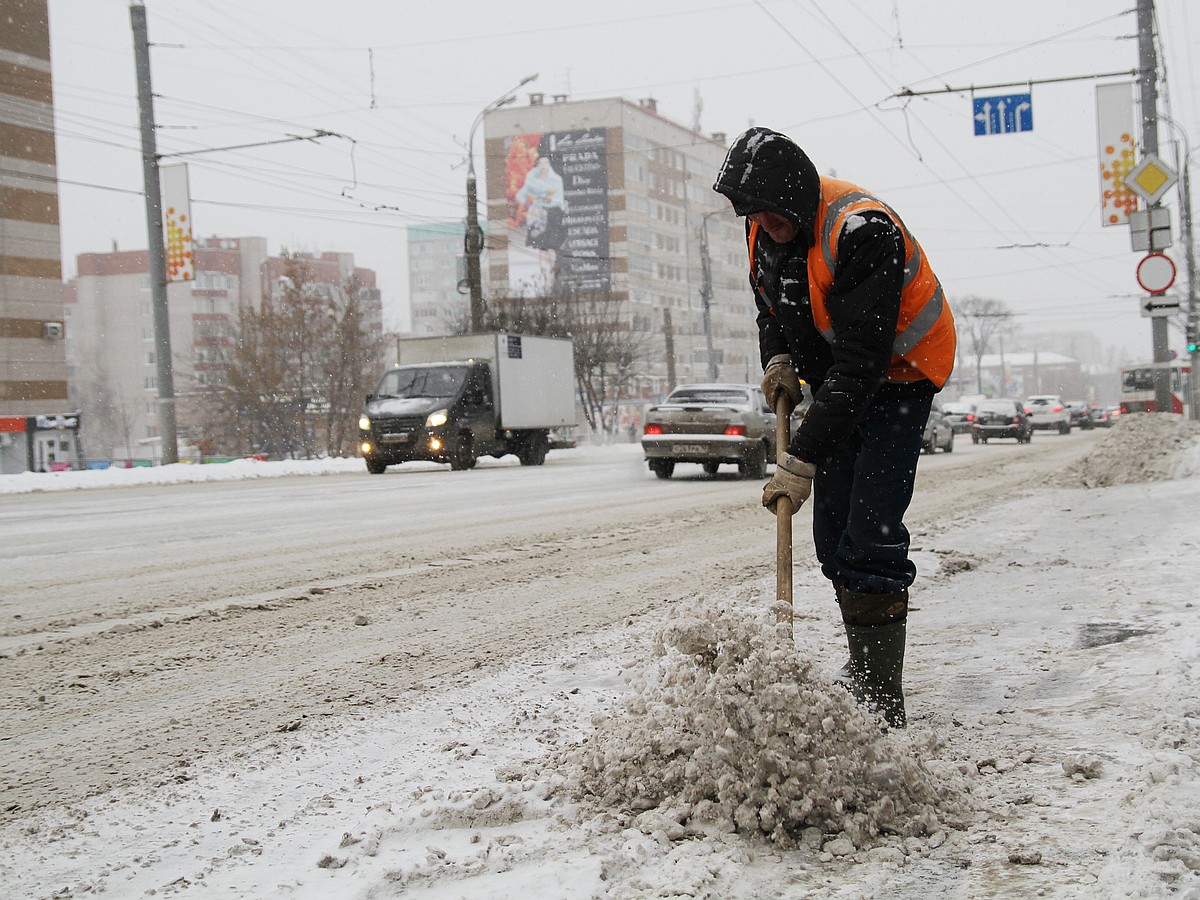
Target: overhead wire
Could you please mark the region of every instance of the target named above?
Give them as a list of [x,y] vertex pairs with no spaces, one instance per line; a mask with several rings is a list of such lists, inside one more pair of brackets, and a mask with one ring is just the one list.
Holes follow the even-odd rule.
[[[389,149],[402,149],[408,152],[414,152],[421,153],[427,156],[441,156],[451,158],[457,155],[461,156],[461,153],[454,151],[448,151],[414,147],[410,144],[406,146],[402,146],[398,144],[394,147],[388,148],[388,145],[381,144],[376,142],[364,141],[359,145],[365,150],[370,147]],[[842,115],[856,115],[870,108],[868,104],[863,104],[861,100],[854,96],[853,92],[849,92],[852,97],[860,104],[861,108]],[[750,5],[745,3],[738,3],[736,4],[725,4],[704,10],[701,12],[708,12],[714,10],[725,9]],[[244,52],[247,50],[258,50],[264,48],[257,48],[250,45],[244,42],[237,42],[237,46]],[[389,50],[407,47],[411,45],[403,44],[387,45],[377,49]],[[452,190],[448,187],[445,193],[448,198],[453,197],[457,200],[457,194],[461,193],[460,191]],[[305,48],[314,52],[331,49],[327,47],[323,47]],[[1015,52],[1015,50],[1010,50],[988,58],[991,59],[998,58],[1005,55],[1010,52]],[[1071,34],[1087,26],[1080,26],[1080,29],[1071,29],[1062,34]],[[269,70],[261,67],[258,71],[269,77]],[[318,99],[318,94],[305,92],[315,101]],[[967,179],[974,177],[987,177],[985,176],[973,176],[969,173],[961,177]],[[361,110],[352,107],[350,111],[353,112],[366,111],[365,109]],[[646,18],[656,17],[659,15],[671,15],[668,13],[654,15]],[[219,161],[213,167],[219,167],[224,164]],[[958,176],[946,180],[959,180]],[[447,176],[446,185],[450,185],[450,180]],[[760,8],[762,8],[762,3],[754,3]],[[491,39],[497,36],[493,34],[487,36]],[[567,28],[573,26],[560,26],[560,28]],[[208,7],[213,8],[213,4],[210,3]],[[298,48],[286,48],[290,50],[295,50]],[[187,101],[180,100],[181,103],[186,103]],[[348,49],[346,48],[333,48],[336,49]],[[456,38],[447,40],[459,40]],[[312,177],[320,177],[317,174]],[[354,84],[351,81],[346,83]],[[292,173],[298,176],[299,173]],[[1101,22],[1106,20],[1097,20]],[[948,70],[952,72],[957,70]],[[526,30],[526,33],[531,30]],[[356,85],[355,89],[358,89]]]
[[[307,59],[301,59],[304,65],[291,61],[285,63],[271,62],[279,71],[285,72],[292,89],[308,96],[319,105],[325,105],[322,97],[331,96],[344,105],[344,92],[333,91],[323,82],[313,78],[312,72],[326,70],[323,65]],[[239,53],[236,55],[252,70],[260,72],[271,78],[272,73],[269,67],[260,64],[256,58],[249,58],[249,54]],[[259,33],[253,26],[242,22],[237,16],[230,14],[233,22],[244,26],[242,30],[249,34]],[[228,37],[223,31],[208,23],[208,30]],[[355,91],[360,87],[345,79],[338,79]],[[245,41],[232,37],[232,43],[245,46]],[[377,126],[390,127],[385,120],[372,123]],[[230,18],[223,13],[222,18]],[[171,21],[169,15],[166,20]]]
[[[956,163],[979,192],[1028,239],[1028,243],[1021,246],[1034,252],[1045,250],[1053,251],[1055,248],[1035,238],[1021,221],[1010,212],[1006,204],[1001,203],[958,158],[933,129],[926,125],[920,117],[912,113],[917,122],[927,131],[929,136],[950,159]],[[816,10],[817,15],[823,18],[828,26],[850,47],[855,45],[819,4],[811,4]],[[940,179],[941,185],[955,195],[966,209],[974,210],[973,204],[944,179]],[[868,58],[862,57],[864,65],[887,87],[889,81]],[[1050,38],[1035,40],[1012,50],[1038,45],[1046,42]],[[1098,23],[1094,22],[1088,25],[1070,29],[1063,33],[1075,33]],[[934,172],[933,166],[919,156],[919,160],[929,171]],[[996,225],[995,229],[1003,238],[1004,232]],[[1115,17],[1110,16],[1098,21],[1103,22]],[[1006,51],[991,58],[1007,55]],[[988,224],[994,224],[989,218]],[[1092,277],[1089,272],[1085,277]]]

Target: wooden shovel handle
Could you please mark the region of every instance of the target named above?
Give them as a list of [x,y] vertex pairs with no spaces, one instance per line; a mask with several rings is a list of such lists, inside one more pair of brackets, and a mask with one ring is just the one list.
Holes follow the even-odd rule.
[[[792,515],[791,500],[786,497],[780,497],[776,502],[777,542],[777,601],[784,602],[791,606],[793,601]],[[782,392],[777,396],[775,403],[776,425],[776,466],[783,463],[790,440],[790,416],[792,409],[792,402],[786,394]]]

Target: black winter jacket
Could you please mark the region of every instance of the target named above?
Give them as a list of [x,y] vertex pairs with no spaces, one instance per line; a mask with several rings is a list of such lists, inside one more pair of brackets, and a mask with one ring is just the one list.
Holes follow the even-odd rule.
[[[819,332],[813,320],[807,273],[807,253],[816,242],[815,225],[820,195],[820,178],[804,151],[786,136],[764,128],[752,128],[734,141],[713,188],[729,198],[740,216],[763,210],[785,215],[799,226],[799,235],[786,245],[777,243],[762,229],[758,230],[751,288],[757,279],[759,290],[755,291],[762,365],[778,354],[789,354],[798,373],[813,389],[813,404],[791,440],[790,453],[821,466],[851,434],[885,380],[895,338],[901,301],[905,247],[899,228],[886,214],[861,212],[862,225],[843,229],[837,248],[837,267],[826,303],[837,337],[831,345]],[[888,390],[934,391],[932,384],[924,381],[908,385],[888,385]]]

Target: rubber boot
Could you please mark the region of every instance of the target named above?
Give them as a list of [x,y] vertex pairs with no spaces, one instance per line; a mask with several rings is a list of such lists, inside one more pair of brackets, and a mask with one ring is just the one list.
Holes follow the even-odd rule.
[[836,679],[844,684],[858,701],[880,715],[890,728],[905,728],[906,718],[902,681],[908,601],[907,590],[884,594],[867,594],[838,589],[838,598],[846,630],[850,659]]

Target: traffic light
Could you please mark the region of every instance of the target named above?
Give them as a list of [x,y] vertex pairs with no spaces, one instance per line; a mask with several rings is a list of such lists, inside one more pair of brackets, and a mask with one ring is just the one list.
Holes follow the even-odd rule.
[[1187,352],[1190,354],[1200,352],[1200,326],[1194,325],[1189,325],[1187,329]]

